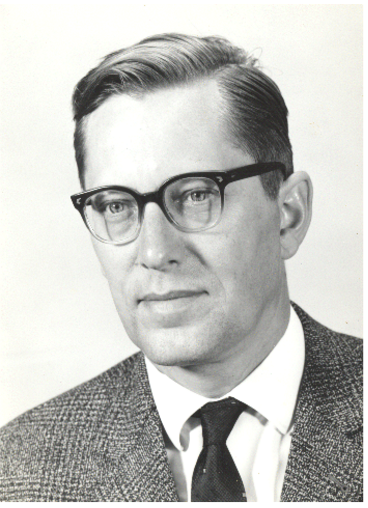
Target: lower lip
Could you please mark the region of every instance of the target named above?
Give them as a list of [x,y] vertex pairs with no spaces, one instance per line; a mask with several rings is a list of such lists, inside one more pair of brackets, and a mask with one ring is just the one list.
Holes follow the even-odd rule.
[[192,295],[183,297],[164,300],[144,300],[139,303],[139,310],[142,320],[145,324],[149,324],[151,326],[159,326],[168,327],[179,326],[184,323],[187,323],[202,314],[206,303],[205,299],[206,293],[197,293]]

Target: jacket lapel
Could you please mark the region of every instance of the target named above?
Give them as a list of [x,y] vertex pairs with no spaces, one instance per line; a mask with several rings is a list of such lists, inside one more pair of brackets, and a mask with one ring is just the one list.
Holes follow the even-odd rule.
[[357,458],[355,439],[362,426],[361,412],[357,401],[351,397],[352,389],[346,391],[345,379],[351,382],[352,376],[344,370],[344,360],[331,349],[331,339],[326,329],[312,320],[298,307],[293,305],[303,324],[306,352],[305,367],[294,418],[294,429],[282,493],[281,501],[341,501],[359,499],[360,494],[359,490],[361,470],[361,462]]
[[[161,423],[150,389],[142,353],[138,353],[135,357],[133,368],[129,376],[129,386],[114,386],[109,397],[109,402],[100,418],[101,426],[96,429],[96,443],[92,440],[91,459],[93,463],[90,469],[94,474],[90,476],[89,485],[89,499],[95,499],[101,501],[178,501],[173,476],[169,467],[166,450],[163,439]],[[102,438],[101,437],[103,428],[107,428]]]

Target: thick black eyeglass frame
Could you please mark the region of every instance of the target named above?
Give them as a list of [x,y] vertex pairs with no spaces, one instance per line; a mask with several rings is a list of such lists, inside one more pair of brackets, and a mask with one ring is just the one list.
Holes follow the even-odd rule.
[[[108,185],[95,188],[72,195],[71,199],[75,208],[79,211],[84,222],[88,229],[95,238],[104,243],[116,245],[123,245],[135,240],[139,234],[143,219],[145,204],[153,202],[158,205],[169,222],[173,224],[177,229],[186,232],[204,231],[213,227],[218,224],[221,218],[224,205],[224,192],[225,188],[229,183],[248,178],[261,175],[272,171],[281,170],[285,179],[286,173],[286,169],[284,164],[279,162],[262,162],[227,170],[221,170],[192,172],[180,174],[169,178],[155,191],[142,194],[130,188],[116,185]],[[219,187],[221,198],[221,210],[218,221],[214,224],[206,228],[201,227],[196,229],[182,227],[174,220],[166,206],[163,198],[166,187],[180,179],[191,177],[204,177],[213,180]],[[89,198],[98,193],[107,190],[112,190],[130,193],[135,199],[138,205],[138,222],[137,235],[133,238],[125,242],[116,242],[103,239],[96,234],[90,227],[85,212],[85,203]]]

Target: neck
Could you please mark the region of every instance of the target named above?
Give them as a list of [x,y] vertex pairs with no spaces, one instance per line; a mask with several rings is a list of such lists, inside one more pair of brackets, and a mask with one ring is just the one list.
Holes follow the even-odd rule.
[[235,350],[230,351],[226,357],[214,362],[183,366],[168,366],[156,365],[157,369],[179,384],[192,391],[208,398],[218,398],[224,396],[244,380],[270,353],[285,333],[290,317],[290,304],[287,290],[276,304],[265,311],[259,324],[246,341],[240,342]]

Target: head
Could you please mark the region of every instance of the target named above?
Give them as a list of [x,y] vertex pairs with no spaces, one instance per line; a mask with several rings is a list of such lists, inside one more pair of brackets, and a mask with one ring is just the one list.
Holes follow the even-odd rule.
[[94,246],[109,284],[116,307],[130,337],[155,363],[163,365],[191,365],[216,362],[245,350],[255,355],[265,350],[269,336],[281,333],[285,324],[281,318],[288,302],[284,260],[295,253],[309,226],[311,197],[309,181],[305,174],[293,174],[292,153],[288,135],[287,110],[277,85],[258,68],[256,60],[224,39],[213,37],[202,38],[173,34],[148,38],[133,46],[109,55],[76,86],[73,99],[75,122],[75,149],[81,184],[86,190],[105,185],[120,185],[142,193],[156,191],[165,180],[183,173],[226,170],[259,162],[282,162],[286,169],[231,183],[226,187],[224,208],[221,222],[207,231],[193,232],[180,231],[168,221],[156,203],[146,204],[140,235],[133,241],[124,245],[105,244],[93,239]]

